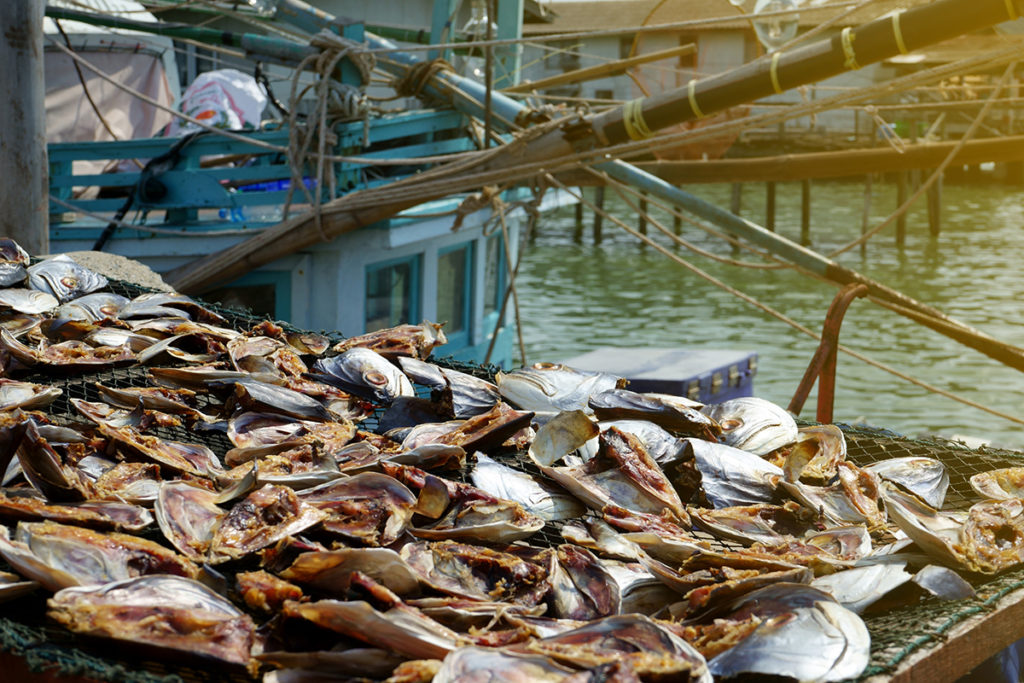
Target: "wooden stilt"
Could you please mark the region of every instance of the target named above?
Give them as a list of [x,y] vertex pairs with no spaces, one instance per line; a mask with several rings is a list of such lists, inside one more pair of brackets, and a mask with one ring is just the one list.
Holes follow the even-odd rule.
[[[908,171],[901,171],[896,173],[897,206],[902,206],[907,198]],[[896,246],[900,249],[904,249],[906,238],[906,212],[897,217],[896,226]]]
[[[730,210],[732,214],[739,216],[742,209],[742,183],[733,183],[731,187]],[[733,255],[739,252],[739,247],[733,243],[732,248]]]
[[775,232],[776,194],[776,184],[773,180],[766,183],[766,199],[765,222],[765,228],[772,232]]
[[937,237],[941,231],[941,203],[943,179],[941,174],[927,191],[928,217],[930,235]]
[[801,224],[800,243],[804,246],[810,245],[811,241],[810,234],[810,219],[811,197],[811,182],[808,178],[801,181]]
[[595,244],[600,244],[603,239],[603,213],[605,198],[605,185],[598,185],[595,191],[595,204],[597,208],[594,215],[593,230],[593,238]]
[[[873,174],[868,174],[865,178],[864,200],[862,220],[862,235],[866,234],[870,228],[871,220],[872,197],[873,191]],[[867,242],[865,241],[860,245],[860,249],[862,256],[866,254]]]
[[639,213],[637,218],[638,222],[637,224],[639,232],[644,235],[648,234],[648,227],[647,216],[649,205],[646,194],[642,194],[639,203]]
[[673,217],[673,228],[674,234],[678,235],[682,235],[682,218],[679,214],[681,211],[681,207],[675,206],[673,208],[674,212]]

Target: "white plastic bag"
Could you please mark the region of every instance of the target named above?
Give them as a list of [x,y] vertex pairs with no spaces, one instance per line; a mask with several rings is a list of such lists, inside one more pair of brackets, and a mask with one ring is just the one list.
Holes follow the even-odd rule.
[[[266,96],[253,77],[232,68],[201,73],[186,89],[178,108],[182,113],[214,127],[234,130],[258,128],[262,113],[267,103]],[[179,136],[202,129],[191,122],[176,118],[168,127],[166,136]]]

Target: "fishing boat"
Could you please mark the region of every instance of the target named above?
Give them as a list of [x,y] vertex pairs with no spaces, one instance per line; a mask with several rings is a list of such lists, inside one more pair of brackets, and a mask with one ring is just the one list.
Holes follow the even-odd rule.
[[[341,159],[319,169],[307,158],[294,178],[297,127],[311,128],[315,112],[290,120],[280,111],[226,137],[195,125],[191,136],[174,135],[172,106],[183,99],[179,82],[194,82],[205,55],[207,67],[228,64],[247,73],[269,73],[282,100],[297,61],[316,52],[306,44],[254,30],[249,24],[267,25],[267,5],[215,8],[238,33],[173,24],[162,11],[161,21],[131,0],[91,0],[85,3],[53,1],[47,21],[51,252],[104,250],[134,259],[164,273],[235,245],[292,216],[311,213],[313,205],[370,188],[382,188],[415,175],[448,157],[480,148],[483,131],[473,117],[439,101],[424,105],[409,96],[394,106],[369,109],[367,93],[384,91],[355,66],[373,58],[364,52],[340,60],[332,84],[354,109],[332,117],[332,139],[324,149]],[[530,217],[565,202],[565,195],[553,191],[537,198],[525,187],[511,187],[492,194],[453,190],[347,233],[326,239],[203,288],[203,297],[309,329],[337,330],[350,336],[405,322],[442,321],[448,342],[438,354],[510,367],[514,324],[505,311],[508,285],[521,231]],[[324,13],[301,3],[280,3],[300,19],[292,37],[322,30]],[[180,51],[171,37],[212,39],[219,44],[236,40],[248,51],[244,58],[198,49],[193,41]],[[521,3],[512,3],[511,13],[504,8],[498,36],[517,38]],[[349,46],[364,40],[364,22],[351,20],[333,23]],[[431,4],[422,2],[412,11],[430,22]],[[311,108],[296,97],[286,106]],[[105,74],[115,74],[127,88],[120,88]],[[507,131],[494,128],[497,143]]]

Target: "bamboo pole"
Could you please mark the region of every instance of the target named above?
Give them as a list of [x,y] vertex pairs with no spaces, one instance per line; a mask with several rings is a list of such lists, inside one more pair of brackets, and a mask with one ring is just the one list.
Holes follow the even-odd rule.
[[[841,34],[757,60],[732,70],[689,82],[687,86],[644,98],[637,109],[629,112],[632,119],[642,121],[647,129],[654,131],[676,124],[696,119],[788,89],[811,83],[891,57],[1018,17],[1021,13],[1017,0],[938,0],[898,13],[898,19],[886,16],[854,28],[845,28]],[[619,108],[594,116],[591,122],[597,140],[603,144],[615,144],[636,138],[631,132],[635,127],[626,117],[627,112]]]
[[811,242],[810,233],[811,211],[811,182],[808,178],[801,181],[801,231],[800,244],[807,247]]
[[505,93],[525,93],[557,87],[563,85],[591,80],[616,75],[624,72],[633,67],[655,61],[693,54],[696,50],[696,44],[690,43],[681,46],[584,68],[574,70],[533,81],[527,81],[501,90]]

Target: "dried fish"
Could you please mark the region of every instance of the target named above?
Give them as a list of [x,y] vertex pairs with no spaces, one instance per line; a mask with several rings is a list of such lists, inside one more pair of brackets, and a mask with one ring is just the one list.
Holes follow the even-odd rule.
[[318,359],[314,365],[315,373],[309,375],[314,379],[336,386],[347,392],[381,404],[389,404],[396,396],[414,396],[414,391],[410,381],[400,370],[375,351],[368,348],[354,347],[334,357]]
[[886,459],[866,466],[863,468],[872,471],[885,480],[895,483],[918,496],[927,504],[936,508],[941,508],[949,485],[949,477],[945,467],[941,462],[930,458],[916,457]]
[[342,353],[350,349],[359,347],[371,349],[388,359],[395,359],[406,356],[423,360],[429,357],[433,349],[447,343],[447,339],[442,330],[443,325],[424,321],[419,325],[406,324],[379,330],[356,337],[345,339],[334,346],[333,350]]
[[451,390],[454,418],[465,419],[486,412],[501,398],[496,385],[468,374],[447,368],[443,368],[411,357],[398,357],[399,366],[411,380],[437,391]]
[[753,632],[733,647],[710,660],[709,670],[714,676],[728,678],[744,674],[788,677],[799,680],[816,681],[838,681],[859,676],[868,664],[870,637],[862,620],[855,614],[836,603],[825,593],[807,586],[778,584],[747,594],[731,604],[725,613],[750,615],[760,619],[760,623]]
[[627,420],[631,419],[646,420],[664,428],[677,435],[696,437],[716,442],[722,431],[720,426],[712,419],[693,407],[686,399],[656,394],[643,394],[624,389],[612,389],[590,395],[588,405],[598,420]]
[[792,416],[785,410],[773,403],[756,397],[740,397],[717,404],[708,404],[700,411],[715,420],[722,428],[722,441],[727,445],[759,455],[764,455],[796,441],[798,437],[798,429]]
[[160,575],[139,577],[97,586],[64,588],[48,601],[48,616],[74,632],[135,643],[165,650],[166,656],[178,659],[194,656],[208,657],[235,665],[248,665],[255,643],[255,626],[250,618],[228,601],[196,581],[180,577]]
[[0,306],[24,314],[36,315],[47,313],[58,307],[60,303],[56,297],[49,293],[30,289],[23,289],[9,288],[0,290]]
[[781,469],[753,453],[730,446],[696,439],[686,439],[686,453],[691,455],[701,476],[701,482],[706,499],[716,508],[761,504],[769,504],[780,502],[776,487],[783,474]]
[[63,303],[106,287],[108,282],[105,277],[80,265],[67,256],[61,254],[28,267],[29,288],[50,294]]
[[388,546],[404,533],[410,524],[416,503],[416,496],[404,485],[392,477],[374,472],[365,472],[351,477],[339,479],[301,492],[299,496],[302,501],[318,509],[323,515],[322,527],[325,531],[373,546]]
[[587,509],[579,500],[559,487],[515,469],[501,464],[482,453],[476,453],[477,464],[470,476],[475,486],[497,497],[518,502],[528,511],[546,521],[550,521],[579,518]]
[[215,564],[242,557],[274,543],[289,535],[296,534],[327,519],[327,513],[299,499],[295,492],[287,487],[268,484],[250,494],[245,499],[234,505],[217,527],[211,540],[208,561]]
[[[195,578],[198,574],[198,567],[188,560],[152,541],[126,534],[113,532],[100,532],[51,522],[31,523],[21,522],[16,529],[15,540],[21,543],[46,566],[74,577],[76,585],[100,584],[150,574],[165,574]],[[62,586],[40,581],[50,590],[59,590]]]
[[204,561],[209,550],[215,531],[227,515],[227,511],[217,506],[218,493],[183,481],[170,481],[161,485],[154,507],[154,512],[159,526],[165,538],[182,554],[195,561]]
[[837,463],[844,461],[846,456],[846,442],[842,431],[834,425],[818,425],[799,429],[798,439],[786,457],[783,465],[785,480],[790,481],[798,481],[812,485],[827,485],[837,476]]
[[49,405],[64,392],[58,387],[46,386],[29,382],[24,382],[0,377],[0,410],[12,410],[16,408],[33,409],[43,408]]
[[912,580],[912,575],[905,571],[905,562],[878,564],[853,568],[816,578],[812,581],[811,585],[828,593],[844,607],[858,614],[862,613],[872,605],[892,591],[904,585]]
[[12,239],[4,237],[0,239],[0,287],[9,287],[24,281],[27,276],[26,269],[30,262],[30,258],[27,252]]
[[499,372],[495,379],[500,394],[512,404],[524,410],[539,412],[552,412],[580,410],[589,412],[588,401],[593,394],[624,386],[625,382],[623,378],[609,374],[580,371],[560,364],[538,363],[529,368],[524,368],[508,373]]
[[301,553],[290,566],[279,574],[282,578],[311,586],[329,594],[343,594],[347,590],[348,580],[353,571],[361,572],[400,596],[412,596],[420,594],[420,583],[418,577],[396,551],[384,548],[341,548],[332,550]]
[[705,683],[712,681],[705,659],[685,641],[647,617],[635,614],[609,617],[595,621],[577,629],[528,643],[518,648],[534,654],[542,654],[561,662],[588,669],[604,665],[625,664],[636,680],[641,677],[668,678]]
[[383,647],[411,658],[443,658],[449,652],[470,642],[467,638],[447,628],[406,604],[395,594],[366,577],[359,578],[358,571],[352,579],[368,587],[369,597],[385,609],[377,610],[368,602],[360,600],[350,601],[325,600],[305,603],[287,603],[284,615],[306,619],[316,624],[370,644]]
[[943,562],[975,572],[993,574],[1024,561],[1024,501],[1017,499],[981,502],[971,507],[964,522],[928,506],[915,497],[887,485],[884,491],[885,503],[896,524],[926,552]]
[[488,648],[470,647],[461,647],[450,652],[444,659],[441,667],[433,679],[433,683],[474,683],[481,680],[498,682],[533,681],[540,683],[585,682],[580,673],[557,664],[547,657],[510,652]]
[[[1024,497],[1024,467],[1008,467],[975,474],[970,479],[970,484],[973,490],[984,498],[998,500],[1005,500]],[[930,503],[935,507],[942,506]]]

